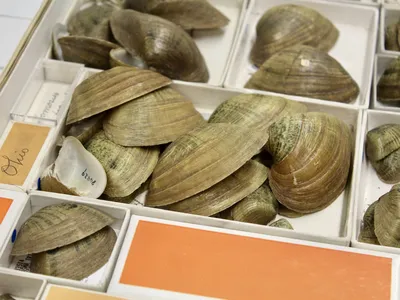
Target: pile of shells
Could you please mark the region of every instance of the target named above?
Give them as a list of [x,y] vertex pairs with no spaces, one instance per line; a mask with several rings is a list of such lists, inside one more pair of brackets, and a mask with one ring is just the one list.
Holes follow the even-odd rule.
[[106,264],[110,257],[117,239],[116,232],[109,226],[115,222],[113,218],[102,212],[91,207],[79,204],[62,203],[44,207],[35,213],[22,225],[12,250],[11,255],[16,257],[21,256],[32,255],[30,268],[30,272],[51,276],[76,280],[82,280],[94,273]]
[[356,99],[359,94],[359,88],[357,84],[347,71],[343,68],[341,64],[327,53],[335,44],[339,35],[339,31],[329,20],[313,9],[303,6],[288,4],[274,7],[268,10],[261,18],[256,27],[257,37],[251,52],[250,59],[259,70],[250,78],[244,87],[255,89],[333,101],[348,103]]
[[[104,169],[106,176],[106,187],[97,190],[96,195],[103,193],[100,197],[105,200],[132,203],[139,194],[147,190],[145,205],[180,212],[266,225],[275,219],[278,213],[288,217],[296,217],[320,211],[335,201],[345,188],[351,166],[352,138],[349,126],[334,116],[319,112],[308,112],[305,105],[282,97],[251,94],[242,94],[227,100],[217,108],[206,122],[190,101],[169,85],[171,81],[162,75],[148,70],[126,67],[117,67],[94,75],[81,83],[73,94],[66,122],[71,127],[66,134],[75,134],[74,141],[79,139],[89,153],[94,156]],[[63,172],[69,173],[67,184],[61,190],[60,185],[41,184],[44,191],[83,194],[82,185],[78,186],[83,166],[86,173],[95,174],[94,167],[89,170],[86,164],[76,164],[66,159],[58,165],[70,164],[78,169],[68,168]],[[62,155],[64,145],[56,162],[76,155]],[[283,221],[278,221],[274,226],[292,227]],[[53,177],[64,183],[62,176],[53,171]],[[42,183],[50,173],[46,171],[42,176]]]
[[389,103],[395,103],[393,104],[399,103],[400,99],[400,58],[396,58],[391,62],[385,70],[378,82],[377,87],[377,99],[382,102]]
[[145,0],[107,1],[103,0],[92,3],[89,7],[86,5],[69,19],[67,26],[57,24],[53,31],[53,53],[57,59],[84,64],[88,67],[106,70],[116,66],[132,66],[156,71],[173,79],[195,82],[206,82],[210,79],[206,63],[195,42],[187,31],[219,28],[227,25],[230,20],[205,0],[173,0],[169,1]]

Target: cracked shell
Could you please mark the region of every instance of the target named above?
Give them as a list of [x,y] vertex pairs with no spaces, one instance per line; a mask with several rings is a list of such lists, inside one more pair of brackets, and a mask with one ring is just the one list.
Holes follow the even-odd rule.
[[400,101],[400,56],[391,62],[386,69],[380,78],[377,87],[377,97],[379,101],[386,102],[395,102]]

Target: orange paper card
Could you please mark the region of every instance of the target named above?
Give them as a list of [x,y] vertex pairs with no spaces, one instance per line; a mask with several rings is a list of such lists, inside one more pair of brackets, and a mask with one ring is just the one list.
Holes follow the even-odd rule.
[[1,198],[0,196],[0,224],[1,224],[6,216],[8,211],[12,204],[13,200],[11,199],[5,198]]
[[14,123],[10,132],[0,150],[0,183],[15,185],[23,185],[50,131],[50,127],[45,127],[19,123]]
[[267,240],[144,221],[139,221],[120,281],[122,284],[126,284],[225,299],[270,299],[291,300],[295,299],[314,300],[364,300],[368,299],[389,300],[391,292],[392,259],[360,254]]
[[52,286],[49,290],[49,292],[46,298],[46,300],[97,300],[121,300],[124,298],[119,298],[102,294],[100,294],[89,292],[80,291],[67,288],[59,287]]

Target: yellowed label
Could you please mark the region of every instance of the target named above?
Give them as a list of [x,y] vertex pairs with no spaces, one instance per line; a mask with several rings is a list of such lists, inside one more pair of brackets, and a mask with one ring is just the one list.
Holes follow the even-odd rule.
[[49,291],[48,296],[47,294],[46,300],[72,300],[70,299],[77,300],[122,300],[125,298],[120,298],[111,296],[104,294],[76,290],[68,288],[52,286]]

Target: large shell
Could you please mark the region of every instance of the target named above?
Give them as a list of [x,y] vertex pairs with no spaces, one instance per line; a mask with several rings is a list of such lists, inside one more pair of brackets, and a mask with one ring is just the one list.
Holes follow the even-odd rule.
[[103,114],[100,114],[76,123],[71,126],[68,130],[66,134],[66,136],[71,136],[75,137],[83,144],[84,144],[97,133],[102,129],[103,120],[104,116]]
[[269,58],[273,55],[289,47],[297,45],[308,45],[319,49],[327,53],[333,47],[337,40],[339,35],[339,31],[330,21],[315,10],[304,6],[289,4],[277,6],[270,9],[262,16],[257,25],[257,37],[251,52],[251,59],[256,66],[260,66]]
[[237,125],[220,123],[222,124],[208,124],[198,127],[187,134],[183,135],[170,145],[162,155],[154,171],[147,199],[146,204],[150,206],[162,206],[174,203],[192,196],[209,188],[227,177],[244,165],[263,146],[264,142],[261,133],[248,128],[244,128]]
[[282,228],[286,229],[293,230],[293,228],[289,221],[285,219],[281,218],[283,219],[280,219],[270,224],[269,225],[269,226],[274,227]]
[[93,198],[97,198],[103,193],[107,183],[107,177],[102,165],[92,154],[88,152],[76,138],[72,137],[67,137],[64,141],[58,156],[55,162],[45,170],[41,177],[40,189],[44,191],[76,195]]
[[110,68],[109,54],[111,50],[119,48],[119,46],[113,43],[106,41],[94,38],[79,36],[67,36],[59,39],[58,42],[61,48],[64,62],[65,61],[84,64],[87,67],[106,70]]
[[400,101],[400,56],[391,62],[379,80],[377,87],[377,97],[379,101],[386,102],[393,102]]
[[275,197],[269,187],[267,183],[265,183],[259,187],[259,188],[232,207],[225,212],[224,213],[223,217],[236,221],[258,224],[262,225],[266,225],[276,217],[278,207],[278,203]]
[[272,167],[269,180],[271,188],[278,201],[291,210],[302,213],[312,213],[323,209],[332,203],[342,192],[346,185],[350,167],[352,140],[349,126],[334,116],[324,113],[311,112],[282,118],[270,127],[270,137],[266,147],[275,159]]
[[390,25],[386,27],[385,34],[385,49],[387,50],[396,51],[400,51],[400,35],[399,37],[400,29],[400,25],[399,23],[395,23]]
[[150,14],[156,15],[172,22],[180,26],[185,30],[200,29],[213,29],[223,27],[229,23],[229,19],[207,1],[205,0],[128,0],[126,1],[128,8]]
[[109,70],[97,73],[85,80],[77,86],[73,94],[67,118],[67,125],[83,120],[103,112],[140,97],[170,84],[171,80],[155,72],[128,67],[117,67]]
[[379,245],[379,242],[376,236],[375,231],[374,219],[375,217],[375,209],[377,202],[378,201],[376,201],[369,206],[364,215],[363,220],[363,225],[360,232],[358,239],[360,242]]
[[153,92],[133,101],[129,102],[114,109],[107,117],[104,122],[104,130],[107,137],[114,142],[123,146],[150,146],[163,144],[171,142],[175,140],[180,136],[188,132],[194,128],[205,123],[205,121],[199,112],[196,111],[191,101],[187,100],[183,95],[168,86],[157,91]]
[[141,58],[150,68],[159,72],[173,79],[197,82],[207,82],[209,78],[207,67],[205,61],[196,44],[190,36],[181,28],[165,19],[131,10],[118,10],[113,13],[110,22],[113,33],[116,39],[132,56]]
[[45,275],[75,280],[82,280],[94,273],[107,263],[112,253],[117,238],[116,234],[112,228],[107,226],[103,229],[83,239],[60,248],[32,255],[31,272],[37,273]]
[[159,149],[156,147],[140,148],[142,147],[125,147],[118,145],[111,141],[105,136],[104,131],[101,131],[92,138],[86,145],[87,150],[93,154],[100,162],[106,171],[108,183],[104,193],[111,198],[125,198],[133,193],[149,178],[157,163],[159,155]]
[[250,79],[244,87],[255,89],[300,96],[347,103],[356,99],[359,93],[359,88],[357,84],[341,64],[328,54],[315,48],[300,45],[288,48],[270,57]]
[[111,67],[123,66],[127,66],[136,67],[142,69],[148,69],[147,65],[141,58],[137,56],[133,56],[127,51],[123,48],[117,48],[119,49],[114,49],[110,51],[110,63]]
[[94,208],[84,205],[72,203],[62,203],[44,207],[32,215],[22,226],[18,234],[17,238],[13,247],[11,255],[18,256],[41,252],[61,247],[73,243],[90,235],[113,223],[114,219],[106,214]]
[[166,209],[185,213],[208,216],[214,215],[227,209],[255,191],[267,179],[268,173],[268,169],[260,163],[251,160],[242,167],[231,175],[210,188],[191,197],[165,207]]

